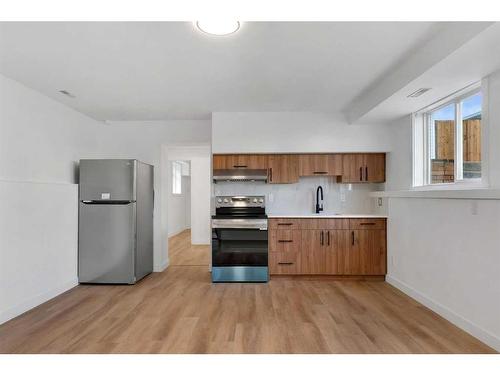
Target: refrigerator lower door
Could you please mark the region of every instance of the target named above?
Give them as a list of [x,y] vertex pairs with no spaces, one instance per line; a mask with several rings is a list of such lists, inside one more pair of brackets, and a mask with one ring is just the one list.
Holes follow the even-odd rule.
[[87,204],[80,202],[79,221],[79,227],[78,274],[80,283],[102,283],[131,284],[135,283],[135,253],[136,203],[118,204]]

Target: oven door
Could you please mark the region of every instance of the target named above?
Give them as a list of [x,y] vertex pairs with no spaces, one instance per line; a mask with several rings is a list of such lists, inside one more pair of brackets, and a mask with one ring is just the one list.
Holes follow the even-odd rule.
[[267,228],[218,228],[216,227],[212,228],[212,267],[241,266],[268,266],[268,235]]

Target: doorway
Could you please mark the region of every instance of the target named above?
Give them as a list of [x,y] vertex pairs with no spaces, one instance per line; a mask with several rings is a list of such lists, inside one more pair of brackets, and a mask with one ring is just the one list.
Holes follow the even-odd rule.
[[168,262],[172,266],[208,266],[210,262],[210,198],[211,194],[210,147],[176,146],[167,147],[166,180],[166,214],[167,218],[166,222]]

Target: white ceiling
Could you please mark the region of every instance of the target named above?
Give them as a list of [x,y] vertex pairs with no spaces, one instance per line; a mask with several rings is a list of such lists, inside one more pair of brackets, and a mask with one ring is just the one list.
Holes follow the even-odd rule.
[[[246,22],[239,32],[229,37],[213,37],[200,33],[188,22],[102,23],[50,23],[0,23],[0,72],[96,119],[111,120],[207,119],[214,111],[306,111],[339,112],[368,87],[381,79],[417,48],[443,30],[447,24],[424,22],[417,23],[329,22]],[[66,90],[76,95],[74,99],[63,96],[57,90]]]
[[[415,74],[412,80],[391,93],[388,97],[365,113],[359,121],[370,124],[385,123],[391,120],[397,119],[419,110],[477,82],[500,68],[500,23],[493,23],[473,38],[451,52],[438,62],[427,68],[423,74]],[[408,98],[409,94],[422,87],[431,88],[428,92],[417,98]]]

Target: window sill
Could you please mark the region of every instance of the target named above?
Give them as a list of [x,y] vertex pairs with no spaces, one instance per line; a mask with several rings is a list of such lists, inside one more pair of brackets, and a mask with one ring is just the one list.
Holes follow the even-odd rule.
[[466,199],[489,200],[500,200],[500,190],[496,189],[480,188],[465,188],[453,187],[455,188],[441,189],[426,189],[422,188],[410,190],[392,191],[382,191],[369,193],[371,197],[392,198],[413,198],[436,199]]

